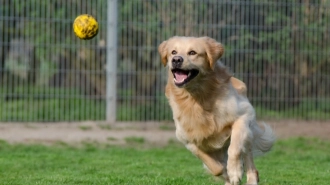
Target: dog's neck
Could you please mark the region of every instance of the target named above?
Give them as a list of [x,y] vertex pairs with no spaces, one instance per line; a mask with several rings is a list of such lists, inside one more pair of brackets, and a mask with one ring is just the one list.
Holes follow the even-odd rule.
[[207,74],[200,74],[200,76],[196,78],[194,82],[192,82],[181,88],[175,88],[173,89],[174,93],[179,95],[175,97],[182,97],[190,98],[201,106],[205,110],[207,111],[212,110],[215,103],[214,98],[220,96],[227,92],[228,85],[227,85],[231,76],[230,75],[225,68],[218,66],[212,71],[211,71]]
[[173,75],[169,75],[169,82],[166,88],[167,96],[172,107],[175,107],[176,110],[173,111],[173,115],[175,119],[179,121],[182,127],[187,133],[187,139],[191,141],[201,142],[205,137],[209,137],[214,133],[217,128],[215,121],[213,112],[216,105],[217,100],[219,96],[224,96],[229,91],[227,90],[230,77],[230,74],[226,70],[222,68],[218,68],[203,77],[202,73],[198,78],[194,79],[185,86],[181,88],[174,85],[173,80]]

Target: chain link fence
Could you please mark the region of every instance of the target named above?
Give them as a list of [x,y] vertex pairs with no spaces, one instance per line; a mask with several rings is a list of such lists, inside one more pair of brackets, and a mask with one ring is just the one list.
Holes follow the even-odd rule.
[[[126,0],[117,2],[117,32],[116,103],[116,120],[124,121],[171,120],[171,112],[164,94],[164,87],[166,83],[166,72],[160,61],[157,50],[158,44],[174,35],[195,36],[211,36],[225,45],[225,53],[222,60],[236,76],[247,84],[249,97],[256,110],[259,117],[267,119],[295,118],[304,119],[330,119],[330,0],[281,0],[263,1],[259,0],[237,1],[199,0]],[[0,0],[0,121],[61,121],[106,120],[107,101],[107,61],[108,3],[115,0],[58,0],[54,1],[32,0]],[[72,30],[72,23],[76,16],[85,13],[91,14],[98,20],[100,27],[99,33],[93,40],[83,41],[75,37]]]

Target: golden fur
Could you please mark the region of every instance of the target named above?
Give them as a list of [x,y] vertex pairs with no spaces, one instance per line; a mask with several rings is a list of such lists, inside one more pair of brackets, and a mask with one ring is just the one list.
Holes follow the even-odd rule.
[[163,64],[168,67],[168,80],[165,92],[171,106],[176,127],[176,136],[192,153],[202,160],[206,168],[215,176],[222,176],[227,184],[239,185],[243,174],[243,162],[246,169],[248,184],[258,184],[258,173],[254,165],[253,156],[257,153],[263,153],[269,151],[272,146],[275,139],[274,135],[270,127],[264,124],[263,129],[257,124],[253,107],[249,102],[246,96],[246,87],[243,82],[235,78],[229,73],[224,65],[218,60],[224,52],[222,44],[211,38],[207,37],[179,37],[175,36],[161,43],[158,49]]

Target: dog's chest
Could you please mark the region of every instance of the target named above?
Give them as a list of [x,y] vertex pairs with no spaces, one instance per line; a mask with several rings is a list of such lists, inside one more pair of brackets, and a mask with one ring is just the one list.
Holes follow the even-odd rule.
[[232,130],[228,127],[219,132],[215,132],[214,135],[211,136],[202,140],[202,142],[196,144],[201,150],[206,151],[212,151],[220,149],[224,147],[225,146],[227,146],[230,141],[231,131]]
[[229,98],[217,99],[212,102],[208,101],[209,106],[205,106],[205,104],[198,103],[188,94],[184,94],[181,96],[170,96],[170,104],[172,108],[173,113],[173,117],[176,125],[176,135],[179,140],[185,144],[190,143],[194,143],[202,149],[212,151],[223,147],[230,137],[231,131],[231,126],[233,122],[233,117],[228,115],[233,115],[230,108],[228,108],[227,101],[222,100]]
[[205,151],[212,151],[217,150],[222,148],[228,143],[229,143],[231,132],[231,127],[229,126],[219,128],[219,126],[214,123],[210,123],[208,124],[204,122],[199,124],[195,122],[190,123],[192,124],[180,122],[176,119],[176,135],[179,141],[180,141],[185,144],[189,143],[193,143],[201,149]]

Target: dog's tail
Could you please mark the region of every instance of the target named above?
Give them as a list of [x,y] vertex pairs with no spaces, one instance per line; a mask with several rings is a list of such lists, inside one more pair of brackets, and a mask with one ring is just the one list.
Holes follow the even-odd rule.
[[251,127],[254,136],[253,141],[253,155],[256,156],[261,155],[269,151],[272,147],[276,139],[276,138],[275,134],[270,126],[264,123],[262,123],[262,128],[257,124],[253,124],[252,129]]

